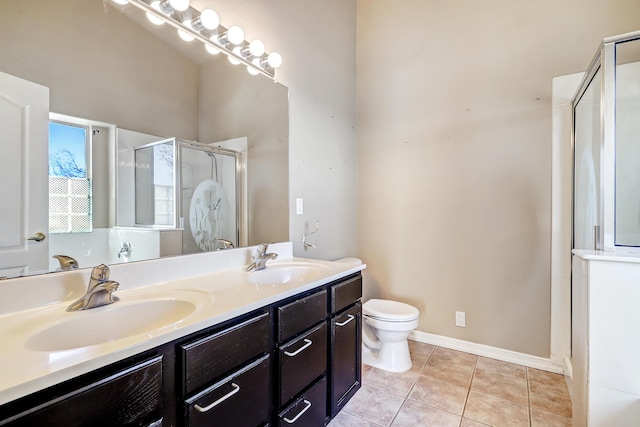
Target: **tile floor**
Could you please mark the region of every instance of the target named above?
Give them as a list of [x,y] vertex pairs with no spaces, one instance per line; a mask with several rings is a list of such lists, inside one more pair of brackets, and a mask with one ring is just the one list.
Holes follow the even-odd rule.
[[571,402],[563,376],[535,369],[409,340],[413,363],[412,369],[403,373],[391,373],[363,365],[363,386],[332,422],[328,427],[404,427],[431,426],[440,427],[457,426],[462,427],[503,426],[514,427],[523,426],[540,427],[571,426]]

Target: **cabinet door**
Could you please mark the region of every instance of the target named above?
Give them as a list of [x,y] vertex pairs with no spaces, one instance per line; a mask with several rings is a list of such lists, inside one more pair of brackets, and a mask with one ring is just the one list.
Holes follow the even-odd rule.
[[327,391],[326,377],[322,377],[314,386],[307,390],[304,394],[285,409],[279,416],[279,427],[293,427],[297,426],[304,427],[319,427],[324,426],[327,417],[326,402]]
[[331,416],[334,417],[360,387],[361,381],[361,304],[357,303],[347,310],[331,318],[331,370],[330,374]]
[[1,425],[27,427],[25,426],[43,427],[126,426],[138,426],[161,425],[162,395],[162,357],[158,356],[79,389],[68,393],[35,409],[15,418],[7,424],[0,422]]
[[190,427],[213,426],[253,427],[261,425],[268,421],[269,414],[270,388],[270,360],[268,354],[186,401],[186,416],[185,425]]
[[285,404],[307,387],[317,378],[323,374],[327,368],[327,346],[328,342],[327,323],[326,321],[315,328],[301,336],[281,347],[279,351],[280,369],[280,397],[279,406]]

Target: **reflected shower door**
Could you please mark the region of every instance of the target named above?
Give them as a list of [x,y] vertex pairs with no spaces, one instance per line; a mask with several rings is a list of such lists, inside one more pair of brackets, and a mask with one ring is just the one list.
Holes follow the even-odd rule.
[[181,178],[182,214],[184,219],[183,244],[183,254],[213,251],[223,249],[230,244],[237,248],[239,239],[238,220],[239,205],[238,200],[238,183],[236,153],[188,144],[181,144]]
[[600,204],[601,148],[601,118],[600,108],[601,86],[600,70],[598,70],[575,107],[574,112],[574,131],[575,135],[574,156],[574,189],[573,212],[573,249],[594,249],[596,245],[594,227],[600,224],[601,214]]

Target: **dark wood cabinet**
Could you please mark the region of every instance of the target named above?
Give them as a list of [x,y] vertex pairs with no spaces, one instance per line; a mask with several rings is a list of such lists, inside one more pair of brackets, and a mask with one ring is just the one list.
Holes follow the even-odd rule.
[[321,427],[325,425],[326,421],[327,383],[325,376],[315,383],[298,398],[294,401],[279,414],[278,425],[282,427],[288,426],[313,427]]
[[39,426],[65,427],[126,426],[148,427],[235,426],[260,427],[272,425],[313,427],[326,425],[361,386],[361,304],[362,284],[360,272],[350,276],[321,286],[149,350],[129,358],[0,406],[0,426],[22,427]]
[[196,427],[215,426],[254,427],[263,425],[268,421],[270,406],[269,380],[270,376],[270,357],[267,355],[241,369],[186,401],[185,426]]
[[331,322],[331,359],[330,378],[331,388],[330,392],[331,410],[331,416],[335,417],[342,408],[361,386],[361,305],[358,301],[346,310],[332,317]]
[[42,427],[125,426],[162,426],[162,356],[157,356],[150,359],[110,374],[102,378],[88,378],[89,383],[60,394],[11,417],[0,421],[0,425],[15,427]]

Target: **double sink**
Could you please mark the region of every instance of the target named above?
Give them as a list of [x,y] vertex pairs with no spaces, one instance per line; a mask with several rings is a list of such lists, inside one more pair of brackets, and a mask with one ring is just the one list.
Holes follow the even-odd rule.
[[[153,286],[116,292],[121,301],[107,305],[77,312],[67,312],[62,304],[40,309],[27,316],[23,324],[17,326],[26,332],[24,346],[26,350],[37,352],[56,352],[101,345],[127,339],[134,341],[155,337],[180,328],[187,322],[194,322],[206,317],[211,308],[216,304],[216,294],[203,287],[174,286]],[[240,289],[248,287],[258,288],[300,285],[317,280],[330,273],[330,268],[320,263],[301,261],[270,262],[264,270],[248,272],[243,269],[234,269],[223,272],[221,279],[225,281],[227,288],[231,286]]]

